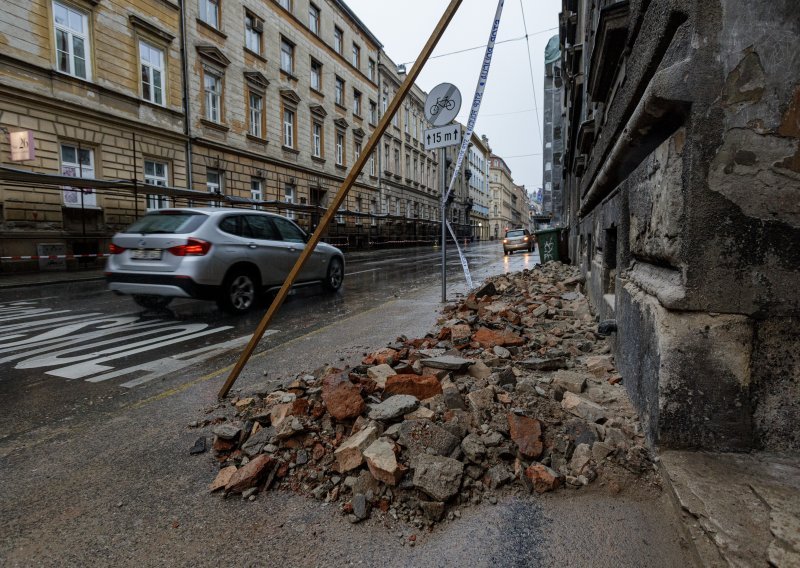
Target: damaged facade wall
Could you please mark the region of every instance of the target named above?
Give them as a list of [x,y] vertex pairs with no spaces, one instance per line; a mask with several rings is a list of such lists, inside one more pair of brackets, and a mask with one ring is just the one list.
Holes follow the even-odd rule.
[[616,356],[627,387],[646,423],[651,442],[674,447],[787,450],[800,448],[795,426],[800,418],[800,366],[796,352],[800,306],[800,56],[800,17],[792,0],[758,3],[733,0],[702,2],[695,0],[566,0],[563,5],[560,34],[565,80],[565,216],[569,217],[571,257],[582,265],[590,298],[601,317],[617,319]]

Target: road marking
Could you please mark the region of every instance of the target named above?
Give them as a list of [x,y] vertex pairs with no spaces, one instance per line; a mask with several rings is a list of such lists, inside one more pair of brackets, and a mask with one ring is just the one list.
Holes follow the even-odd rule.
[[[0,334],[5,331],[18,331],[24,329],[30,330],[45,327],[50,327],[54,324],[59,323],[63,323],[67,321],[77,320],[95,317],[104,315],[100,313],[88,313],[87,314],[59,317],[61,318],[53,318],[4,326],[0,326]],[[7,337],[3,335],[0,335],[0,340],[1,340]]]
[[360,274],[365,273],[377,271],[382,270],[379,268],[373,268],[375,269],[370,269],[356,272],[346,273],[345,276],[351,276]]
[[230,330],[233,326],[213,326],[207,323],[144,319],[137,313],[114,315],[93,313],[76,314],[70,310],[43,308],[39,301],[18,301],[0,304],[0,322],[14,320],[14,324],[0,325],[0,363],[16,363],[14,369],[30,369],[49,368],[44,374],[69,379],[84,379],[95,383],[142,371],[150,373],[127,382],[129,388],[222,353],[239,345],[250,338],[238,338],[218,344],[207,345],[181,353],[116,369],[107,363]]
[[[222,343],[216,345],[215,349],[209,351],[207,348],[203,348],[179,354],[169,358],[162,359],[152,363],[161,364],[160,370],[122,384],[120,386],[128,388],[132,388],[140,385],[167,374],[204,361],[233,349],[246,345],[252,336],[248,335]],[[100,380],[104,380],[105,375],[101,375],[87,380],[91,382],[96,382]],[[266,330],[264,337],[278,333],[278,330]],[[120,375],[121,371],[115,373],[116,377]]]
[[[20,361],[15,368],[20,369],[27,369],[74,364],[65,368],[46,372],[49,374],[66,378],[81,378],[89,374],[109,369],[98,367],[96,371],[88,372],[82,365],[90,367],[95,363],[85,361],[90,359],[95,362],[111,360],[148,351],[178,342],[200,337],[232,328],[228,326],[207,330],[208,324],[196,323],[151,329],[125,337],[104,341],[96,342],[90,345],[71,348],[58,351],[49,354]],[[99,351],[85,352],[88,348],[125,341],[124,345],[109,348]],[[131,339],[155,334],[160,334],[134,343],[128,343]],[[80,352],[72,356],[64,356],[76,352]],[[167,335],[160,335],[165,331]]]

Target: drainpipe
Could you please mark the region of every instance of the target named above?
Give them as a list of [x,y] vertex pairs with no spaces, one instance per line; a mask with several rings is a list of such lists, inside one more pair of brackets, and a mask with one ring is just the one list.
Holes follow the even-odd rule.
[[181,52],[183,95],[184,123],[184,131],[186,138],[186,176],[188,189],[193,189],[192,170],[192,159],[191,122],[189,97],[188,74],[188,56],[185,19],[186,21],[186,16],[184,0],[179,0],[180,12]]

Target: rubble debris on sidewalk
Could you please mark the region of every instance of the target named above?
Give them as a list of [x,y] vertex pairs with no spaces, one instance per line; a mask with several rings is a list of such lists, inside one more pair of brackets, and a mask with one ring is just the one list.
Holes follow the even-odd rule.
[[580,289],[583,282],[576,268],[555,262],[519,273],[494,277],[466,299],[446,307],[436,332],[415,340],[403,337],[385,348],[365,356],[361,365],[348,369],[326,368],[314,373],[267,382],[240,392],[232,401],[232,415],[207,421],[213,432],[213,454],[221,469],[209,489],[254,498],[256,493],[278,487],[337,504],[353,523],[379,512],[421,528],[459,516],[458,508],[497,500],[506,493],[542,493],[565,488],[579,489],[596,481],[615,493],[635,479],[658,484],[637,418],[625,394],[605,340],[595,334],[596,322]]

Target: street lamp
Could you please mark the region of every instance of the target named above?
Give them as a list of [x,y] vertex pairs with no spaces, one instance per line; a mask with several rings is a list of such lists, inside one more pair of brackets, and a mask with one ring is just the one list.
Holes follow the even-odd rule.
[[478,222],[479,231],[478,232],[478,236],[477,238],[479,242],[482,234],[482,222]]

